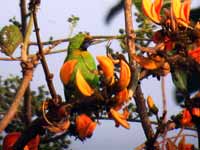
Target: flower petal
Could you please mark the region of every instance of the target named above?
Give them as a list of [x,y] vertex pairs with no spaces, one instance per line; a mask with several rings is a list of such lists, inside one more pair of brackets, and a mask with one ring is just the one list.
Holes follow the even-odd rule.
[[184,109],[182,112],[182,119],[180,121],[181,125],[186,126],[192,126],[192,122],[190,121],[192,121],[192,117],[189,111],[190,110]]
[[189,23],[190,8],[191,0],[186,0],[182,3],[181,4],[181,0],[172,0],[172,7],[171,5],[173,13],[175,19],[177,23],[182,25],[183,26],[187,27]]
[[187,23],[189,23],[190,10],[190,6],[191,2],[190,0],[185,0],[182,5],[180,15],[182,20],[183,20]]
[[192,115],[197,116],[195,117],[200,117],[200,108],[195,107],[193,108],[192,109]]
[[105,75],[107,81],[109,85],[112,85],[114,82],[114,65],[112,61],[109,57],[105,56],[98,56],[96,57],[104,74],[104,77]]
[[158,56],[158,57],[151,58],[147,58],[143,56],[136,55],[132,55],[133,59],[144,68],[150,70],[154,70],[160,68],[164,63],[164,59],[162,59],[162,58]]
[[91,96],[94,92],[94,91],[87,82],[82,75],[79,69],[78,69],[76,74],[76,78],[75,81],[76,79],[76,84],[81,93],[86,96]]
[[120,75],[119,82],[118,82],[121,89],[122,89],[126,88],[129,84],[131,77],[131,73],[129,65],[123,60],[121,60],[120,63]]
[[152,18],[151,13],[151,8],[152,4],[151,0],[142,0],[142,9],[145,15],[146,16],[150,18]]
[[171,0],[171,5],[174,17],[176,18],[180,18],[180,13],[181,5],[181,1],[179,0]]
[[161,9],[163,4],[163,0],[156,0],[154,1],[155,9],[156,13],[159,14],[160,14]]
[[110,111],[111,116],[115,119],[116,123],[117,122],[122,126],[127,129],[131,128],[130,127],[130,126],[126,119],[124,115],[119,114],[118,112],[111,108]]
[[76,130],[78,134],[80,139],[84,140],[86,137],[90,137],[94,131],[96,127],[96,123],[92,121],[90,117],[89,118],[86,114],[82,114],[76,117]]
[[200,64],[200,47],[197,48],[193,50],[189,50],[188,52],[188,55],[193,58],[196,62]]
[[72,74],[77,63],[77,60],[69,60],[65,62],[62,66],[60,72],[60,78],[64,85],[65,83],[65,85],[68,84],[69,81]]
[[160,15],[160,11],[162,7],[163,1],[164,0],[155,0],[152,4],[152,1],[150,0],[142,0],[142,9],[144,13],[148,18],[149,16],[149,19],[155,23],[160,24],[161,19]]

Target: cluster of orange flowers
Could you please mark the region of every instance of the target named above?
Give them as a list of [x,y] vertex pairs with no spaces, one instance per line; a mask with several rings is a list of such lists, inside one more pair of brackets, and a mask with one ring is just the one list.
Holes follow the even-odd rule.
[[[190,13],[190,8],[191,0],[184,0],[183,2],[180,0],[172,0],[171,2],[171,6],[170,10],[165,9],[164,12],[165,16],[161,16],[161,11],[163,4],[163,0],[155,0],[152,4],[152,1],[150,0],[143,0],[142,3],[142,8],[145,15],[153,22],[159,25],[163,25],[168,27],[172,29],[172,31],[176,31],[178,27],[182,26],[183,27],[188,28],[190,24],[190,17],[189,19]],[[152,40],[157,44],[161,42],[162,42],[165,44],[165,48],[163,48],[167,51],[171,51],[174,47],[174,41],[167,35],[163,35],[162,32],[158,31],[154,33]],[[192,58],[198,63],[200,64],[200,48],[198,44],[193,50],[188,51],[188,55]]]
[[[104,75],[110,86],[114,84],[116,82],[120,90],[120,91],[115,94],[115,105],[111,108],[110,109],[108,113],[110,117],[111,117],[115,120],[116,126],[122,125],[124,127],[128,129],[130,126],[127,120],[129,116],[129,113],[127,108],[125,108],[123,109],[123,113],[121,114],[117,111],[121,110],[125,103],[127,103],[129,100],[129,92],[127,88],[129,84],[131,77],[131,72],[129,66],[123,59],[119,60],[113,60],[110,58],[106,56],[98,56],[97,59],[99,62],[99,63]],[[119,79],[116,79],[114,73],[114,68],[115,63],[120,65],[120,72]]]
[[180,121],[181,125],[190,127],[194,126],[194,123],[192,121],[192,116],[196,117],[200,117],[200,108],[194,107],[193,109],[192,107],[191,113],[188,109],[184,109],[182,112],[182,117]]
[[[184,0],[184,2],[181,2],[181,0],[172,0],[171,3],[171,16],[168,15],[170,14],[167,14],[166,13],[166,17],[170,17],[172,18],[164,18],[166,19],[167,19],[167,24],[168,22],[171,26],[182,25],[186,27],[188,27],[188,26],[190,22],[189,18],[190,14],[190,5],[191,1],[189,0]],[[142,2],[142,6],[143,12],[144,12],[146,16],[148,16],[151,20],[152,21],[157,24],[162,24],[164,20],[165,19],[161,17],[160,13],[163,5],[163,0],[155,0],[152,4],[152,1],[150,0],[143,0]],[[174,22],[176,24],[173,24],[173,20]]]

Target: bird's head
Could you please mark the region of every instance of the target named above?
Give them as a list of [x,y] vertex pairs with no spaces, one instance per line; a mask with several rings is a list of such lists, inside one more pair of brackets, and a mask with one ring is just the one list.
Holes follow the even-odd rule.
[[80,50],[87,50],[87,48],[96,40],[93,40],[91,36],[88,34],[84,33],[80,33],[76,35],[69,40],[68,52],[69,51],[70,53],[71,51],[79,49]]

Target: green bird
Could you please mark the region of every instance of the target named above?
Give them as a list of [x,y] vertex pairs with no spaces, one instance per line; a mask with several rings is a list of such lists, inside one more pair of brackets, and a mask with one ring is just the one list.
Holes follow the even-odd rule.
[[60,76],[61,80],[63,83],[64,87],[65,99],[68,100],[82,96],[90,96],[94,93],[94,89],[98,87],[99,83],[99,78],[97,74],[97,69],[95,61],[93,57],[90,52],[87,51],[87,48],[95,41],[87,34],[79,33],[70,39],[68,49],[68,54],[61,68],[60,72]]

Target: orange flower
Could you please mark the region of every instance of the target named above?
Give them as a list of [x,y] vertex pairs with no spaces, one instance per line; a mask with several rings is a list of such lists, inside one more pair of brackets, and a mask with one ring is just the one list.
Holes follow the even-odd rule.
[[197,48],[193,50],[188,51],[188,55],[193,58],[196,62],[200,64],[200,47]]
[[[120,114],[122,116],[123,116],[124,119],[126,119],[125,122],[128,122],[126,121],[129,117],[130,113],[128,110],[127,106],[126,108],[123,109],[123,111],[122,115]],[[115,126],[118,127],[120,126],[120,124],[116,119],[115,121]]]
[[132,58],[139,64],[144,68],[148,70],[153,70],[161,68],[165,62],[165,59],[157,55],[154,55],[153,57],[153,55],[149,57],[139,56],[141,55],[132,55]]
[[118,83],[120,88],[123,89],[124,89],[128,86],[131,79],[131,73],[129,65],[123,60],[121,60],[120,63],[120,75],[119,82]]
[[186,143],[185,136],[183,136],[178,145],[178,150],[194,150],[194,145],[192,144],[186,144],[185,141]]
[[181,150],[194,150],[194,145],[192,144],[185,144],[184,147],[185,148]]
[[96,56],[97,59],[102,70],[107,82],[108,82],[109,86],[110,85],[114,84],[115,81],[114,76],[114,65],[112,61],[109,57],[105,56]]
[[70,80],[72,74],[77,63],[77,60],[68,60],[70,61],[66,61],[62,66],[60,70],[60,78],[61,80],[65,85],[68,84],[68,83]]
[[192,121],[192,117],[188,109],[184,109],[182,112],[182,117],[180,121],[181,125],[186,126],[193,126],[193,123],[190,121]]
[[88,137],[91,137],[96,127],[96,123],[92,121],[90,117],[89,118],[86,114],[82,114],[76,117],[76,132],[77,132],[80,139],[83,140]]
[[127,129],[131,128],[130,127],[129,122],[128,124],[127,120],[129,116],[129,113],[127,109],[124,109],[124,110],[123,114],[121,114],[112,108],[111,108],[109,113],[111,116],[115,121],[117,127],[120,125]]
[[190,5],[191,1],[189,0],[184,0],[183,4],[182,2],[181,4],[181,0],[172,0],[171,8],[175,19],[177,23],[178,23],[186,27],[187,27],[190,22],[189,20],[190,12]]
[[160,12],[163,4],[163,0],[154,0],[153,4],[152,1],[153,0],[142,0],[142,9],[145,15],[155,23],[160,24],[161,19]]
[[[19,132],[13,132],[11,133],[10,133],[4,138],[3,143],[3,150],[13,150],[12,147],[20,136],[21,136],[21,133]],[[40,142],[40,137],[38,134],[35,138],[31,139],[28,143],[24,148],[24,150],[38,150],[38,146]]]
[[147,104],[149,108],[149,109],[152,113],[157,114],[158,113],[158,109],[155,104],[153,98],[150,96],[148,96],[147,99]]
[[195,117],[200,117],[200,108],[198,108],[194,107],[193,109],[192,107],[192,115],[197,116]]

